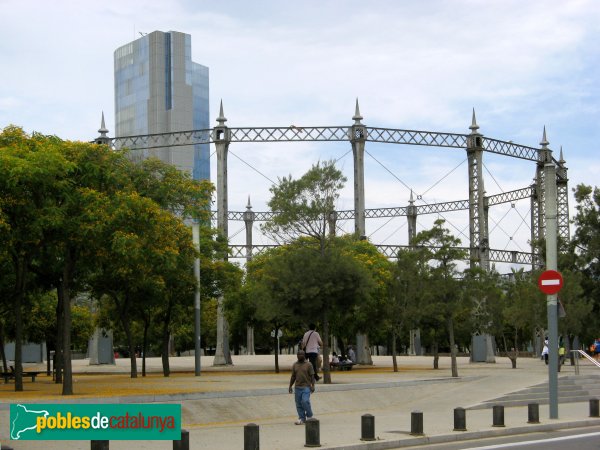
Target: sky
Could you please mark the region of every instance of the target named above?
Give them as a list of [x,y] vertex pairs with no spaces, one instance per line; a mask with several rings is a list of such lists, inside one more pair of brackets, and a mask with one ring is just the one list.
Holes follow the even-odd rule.
[[[12,124],[65,139],[90,141],[97,136],[102,111],[111,137],[114,130],[113,52],[117,48],[153,30],[186,32],[192,36],[192,60],[209,67],[211,124],[215,125],[221,99],[229,127],[314,126],[351,126],[357,98],[366,126],[459,133],[468,133],[474,108],[482,135],[538,148],[544,126],[556,158],[562,146],[569,173],[569,189],[581,183],[598,186],[600,122],[600,2],[593,0],[479,0],[285,1],[121,0],[86,1],[0,0],[0,128]],[[367,143],[365,159],[366,208],[406,206],[412,189],[418,204],[468,199],[466,151],[458,149]],[[279,176],[299,177],[320,160],[334,159],[348,179],[337,209],[353,209],[353,167],[350,143],[231,143],[229,161],[229,210],[244,211],[250,195],[253,211],[268,211],[269,189]],[[530,205],[528,199],[490,209],[491,248],[528,251]],[[484,181],[487,196],[529,186],[535,173],[534,162],[484,153]],[[367,220],[367,235],[373,244],[407,244],[406,217]],[[468,212],[444,213],[449,230],[468,246]],[[229,224],[231,242],[244,243],[243,221]],[[438,216],[418,216],[418,230],[427,229]],[[256,223],[254,230],[254,243],[268,243]],[[340,222],[341,230],[353,231],[353,222]],[[212,156],[212,177],[216,179],[216,158]]]

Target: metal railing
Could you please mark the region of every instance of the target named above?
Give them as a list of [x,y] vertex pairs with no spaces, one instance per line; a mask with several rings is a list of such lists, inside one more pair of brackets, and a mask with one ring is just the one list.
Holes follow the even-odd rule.
[[[596,366],[600,368],[600,362],[588,355],[585,351],[581,350],[571,350],[572,353],[577,353],[585,358],[591,362]],[[577,355],[573,355],[575,356],[574,361],[575,359],[575,374],[578,375],[579,373],[579,359],[580,359]]]

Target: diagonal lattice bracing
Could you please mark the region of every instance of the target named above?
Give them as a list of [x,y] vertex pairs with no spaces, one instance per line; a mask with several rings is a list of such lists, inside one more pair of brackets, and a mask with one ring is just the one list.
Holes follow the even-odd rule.
[[365,218],[384,218],[406,216],[407,214],[407,207],[396,207],[394,208],[389,208],[369,209],[365,209]]
[[483,149],[488,152],[500,154],[533,161],[538,161],[538,155],[539,149],[534,148],[517,144],[511,142],[507,142],[489,138],[483,137]]
[[531,198],[534,193],[534,189],[530,186],[525,188],[524,188],[502,193],[494,195],[488,197],[488,205],[491,206],[506,203],[510,203],[515,201],[524,199]]
[[[532,254],[524,252],[490,249],[489,252],[490,261],[526,265],[532,265]],[[389,258],[396,258],[399,250],[407,248],[414,248],[407,245],[376,245],[377,249],[384,255]],[[246,258],[248,247],[247,245],[229,245],[231,258]],[[252,255],[258,255],[270,249],[277,247],[277,245],[252,245]],[[467,247],[456,247],[456,249],[464,250],[467,255],[470,249]]]
[[[330,141],[349,141],[351,136],[351,127],[343,126],[308,127],[292,126],[288,127],[255,127],[229,128],[229,142]],[[427,131],[364,127],[367,131],[367,140],[373,142],[458,148],[466,148],[467,135],[462,134]],[[116,149],[128,148],[133,150],[152,149],[210,143],[215,142],[214,129],[202,129],[185,131],[111,138],[110,145]],[[500,154],[533,161],[538,161],[538,149],[509,142],[483,137],[482,142],[484,151]]]
[[[246,258],[247,254],[248,246],[246,245],[234,245],[230,244],[229,246],[230,256],[233,258]],[[257,255],[262,253],[268,250],[279,246],[274,244],[272,245],[252,245],[252,254]]]
[[466,135],[462,134],[446,133],[440,133],[428,131],[408,130],[380,128],[375,128],[367,127],[367,141],[400,144],[435,146],[441,147],[464,148],[466,145]]
[[127,148],[132,150],[153,149],[171,147],[184,146],[194,144],[200,144],[213,142],[212,137],[212,129],[206,129],[202,130],[197,130],[177,132],[162,133],[156,134],[111,138],[111,146],[116,149],[122,149]]
[[418,215],[427,214],[431,214],[469,209],[469,204],[468,200],[458,200],[460,201],[446,202],[434,204],[428,204],[420,205],[416,206],[417,213]]
[[[457,200],[459,201],[446,202],[431,204],[427,204],[415,206],[418,215],[435,214],[469,209],[469,204],[468,200]],[[488,197],[490,206],[511,202],[532,197],[533,187],[525,188],[495,195]],[[395,207],[393,208],[383,208],[365,209],[365,218],[379,218],[400,217],[407,216],[408,207]],[[337,211],[337,220],[353,220],[356,213],[352,210]],[[267,211],[265,212],[254,212],[255,215],[254,220],[260,222],[272,219],[275,213]],[[228,215],[228,219],[234,221],[244,221],[244,211],[229,211]],[[216,221],[216,211],[211,211],[211,217]]]
[[251,127],[245,128],[230,128],[230,138],[231,142],[270,142],[293,141],[349,141],[350,127],[344,126],[322,127],[303,127],[291,126],[289,127],[255,128]]

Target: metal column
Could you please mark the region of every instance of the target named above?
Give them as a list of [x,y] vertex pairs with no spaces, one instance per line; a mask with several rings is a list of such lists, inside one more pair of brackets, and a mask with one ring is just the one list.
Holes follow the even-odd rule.
[[469,186],[469,210],[470,232],[470,255],[471,267],[478,266],[487,271],[489,268],[489,241],[487,233],[488,226],[486,222],[487,217],[484,199],[485,192],[482,173],[483,137],[478,131],[479,127],[476,122],[475,113],[473,110],[472,123],[470,129],[472,130],[467,139],[467,147]]
[[[248,195],[248,203],[246,207],[246,211],[243,214],[243,219],[245,223],[246,239],[246,263],[250,262],[252,258],[253,238],[253,225],[255,218],[255,214],[252,210],[250,199]],[[255,355],[254,340],[254,327],[247,323],[246,353],[249,355]]]
[[[548,147],[545,128],[541,144],[542,146],[540,153],[544,158],[545,196],[545,219],[546,224],[545,228],[546,252],[546,270],[557,270],[557,200],[556,167],[553,162],[551,150]],[[551,419],[558,419],[558,339],[557,294],[552,295],[547,295],[547,311],[549,346],[549,362],[548,366],[549,382],[549,411]]]
[[560,154],[560,158],[558,163],[556,183],[557,191],[557,218],[558,236],[560,239],[560,250],[566,251],[566,247],[570,241],[569,217],[568,196],[568,179],[566,163],[563,157],[563,152],[561,147]]
[[362,117],[360,114],[358,100],[356,100],[355,115],[351,118],[355,121],[350,130],[351,135],[350,138],[353,152],[354,166],[354,198],[355,220],[355,234],[361,239],[366,238],[365,217],[365,199],[364,176],[364,151],[367,132],[366,127],[361,123]]
[[[217,225],[219,233],[225,238],[228,239],[228,214],[227,161],[228,149],[230,141],[230,135],[229,130],[225,123],[228,120],[224,117],[223,110],[223,106],[221,101],[220,108],[220,113],[217,119],[218,126],[214,128],[214,132],[213,141],[215,142],[217,157]],[[231,365],[232,361],[229,348],[228,329],[228,324],[224,312],[224,299],[222,295],[218,298],[217,315],[217,340],[214,358],[213,365]]]
[[416,235],[416,226],[417,212],[417,208],[414,204],[413,192],[411,191],[409,202],[409,206],[407,208],[408,233],[408,242],[409,246],[411,246]]

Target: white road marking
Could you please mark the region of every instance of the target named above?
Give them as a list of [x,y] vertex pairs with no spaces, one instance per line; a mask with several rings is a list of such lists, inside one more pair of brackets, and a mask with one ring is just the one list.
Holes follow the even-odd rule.
[[488,450],[505,448],[509,448],[517,446],[533,445],[543,443],[547,443],[567,440],[571,440],[596,436],[600,436],[600,432],[596,432],[594,433],[590,433],[578,435],[573,435],[554,438],[545,439],[530,441],[518,442],[502,444],[480,447],[469,448],[468,450]]

